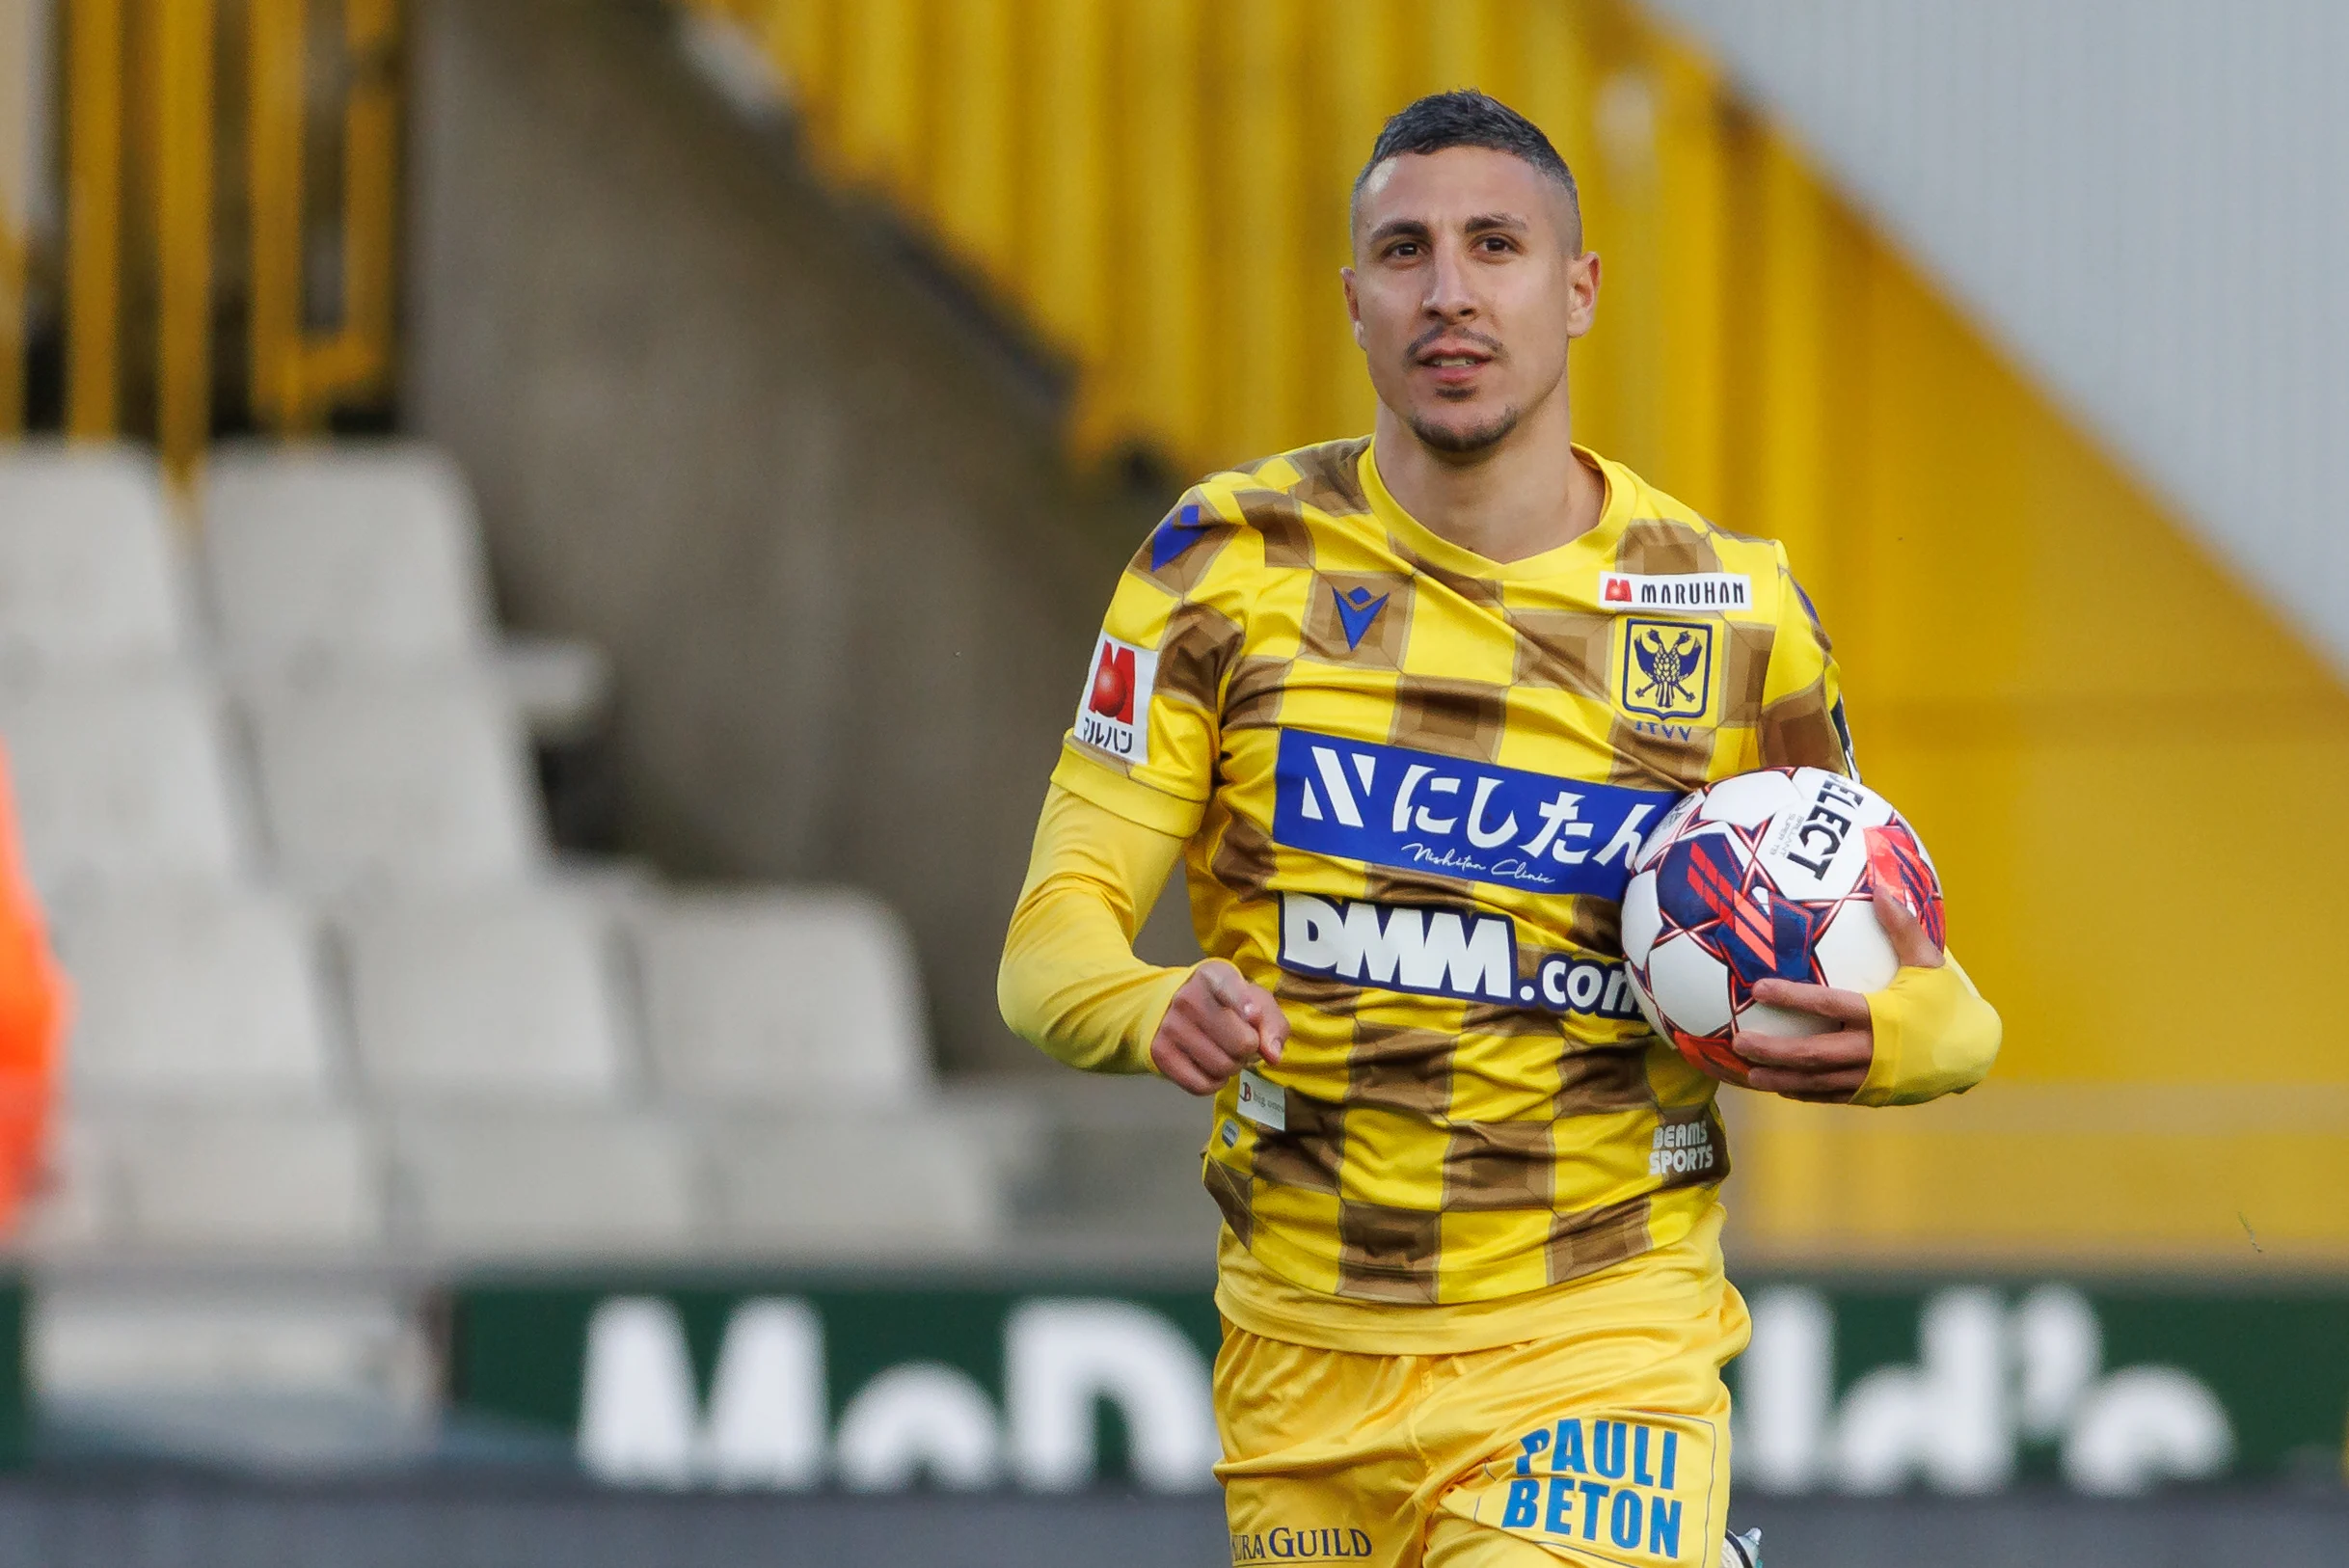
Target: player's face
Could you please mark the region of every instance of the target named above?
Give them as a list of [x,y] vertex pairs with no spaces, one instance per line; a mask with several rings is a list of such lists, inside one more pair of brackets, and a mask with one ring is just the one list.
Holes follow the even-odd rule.
[[1563,190],[1531,166],[1509,152],[1455,147],[1430,154],[1400,154],[1374,169],[1361,193],[1354,229],[1354,265],[1343,272],[1349,312],[1378,397],[1436,451],[1466,455],[1491,448],[1562,388],[1569,341],[1588,331],[1598,289],[1598,257],[1580,250],[1578,221]]

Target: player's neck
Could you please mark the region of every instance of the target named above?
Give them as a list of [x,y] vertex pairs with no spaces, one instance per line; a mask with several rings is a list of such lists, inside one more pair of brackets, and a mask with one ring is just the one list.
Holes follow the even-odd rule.
[[1375,427],[1379,475],[1391,497],[1418,522],[1448,541],[1498,564],[1520,560],[1564,545],[1598,525],[1605,503],[1605,481],[1574,452],[1562,395],[1542,408],[1496,446],[1469,459],[1431,450],[1397,415],[1381,405]]

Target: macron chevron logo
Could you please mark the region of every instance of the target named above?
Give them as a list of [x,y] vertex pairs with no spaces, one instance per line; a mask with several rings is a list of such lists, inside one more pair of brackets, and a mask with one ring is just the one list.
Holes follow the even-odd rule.
[[1349,592],[1339,593],[1336,588],[1332,589],[1342,630],[1350,651],[1356,649],[1390,597],[1389,593],[1373,598],[1366,588],[1358,586]]

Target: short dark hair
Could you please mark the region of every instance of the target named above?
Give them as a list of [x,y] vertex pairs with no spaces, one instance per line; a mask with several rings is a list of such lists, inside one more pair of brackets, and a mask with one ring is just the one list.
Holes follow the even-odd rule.
[[1427,154],[1457,147],[1472,147],[1500,151],[1518,157],[1562,188],[1580,225],[1579,190],[1571,169],[1543,131],[1527,118],[1472,87],[1422,96],[1388,119],[1376,140],[1369,158],[1353,184],[1349,210],[1358,209],[1361,191],[1374,170],[1389,159],[1401,154]]

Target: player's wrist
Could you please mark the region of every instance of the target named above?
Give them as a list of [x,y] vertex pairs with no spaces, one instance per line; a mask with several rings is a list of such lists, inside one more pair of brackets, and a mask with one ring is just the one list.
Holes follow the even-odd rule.
[[1162,968],[1154,982],[1148,1002],[1141,1014],[1130,1044],[1146,1071],[1162,1078],[1170,1077],[1160,1052],[1175,1048],[1168,1033],[1168,1018],[1186,985],[1211,959],[1187,966]]
[[1981,1079],[1997,1052],[2002,1027],[1996,1013],[1975,988],[1961,967],[1945,957],[1939,965],[1904,965],[1886,987],[1868,996],[1875,1053],[1867,1079],[1853,1097],[1854,1104],[1877,1106],[1918,1103],[1969,1088]]

